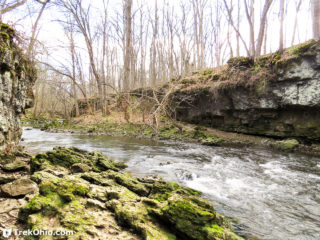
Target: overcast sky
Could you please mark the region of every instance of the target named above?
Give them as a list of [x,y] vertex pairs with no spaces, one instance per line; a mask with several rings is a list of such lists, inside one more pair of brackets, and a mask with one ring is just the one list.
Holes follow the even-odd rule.
[[[65,18],[63,14],[58,11],[56,7],[50,6],[45,12],[41,20],[38,38],[48,49],[51,57],[58,59],[64,54],[60,47],[67,42],[62,27],[57,21],[57,20]],[[36,3],[34,4],[24,5],[24,6],[13,12],[4,16],[3,22],[14,23],[19,31],[23,32],[27,35],[29,35],[32,22],[35,19],[36,13],[33,18],[25,17],[29,11],[35,12],[40,9],[41,5]],[[295,43],[302,42],[312,37],[312,27],[310,12],[309,10],[310,6],[309,0],[304,0],[299,14],[298,34]],[[270,43],[267,49],[273,51],[277,50],[279,40],[279,20],[277,12],[279,11],[280,0],[274,0],[269,16],[268,36]],[[287,0],[288,4],[285,22],[285,46],[288,47],[291,42],[293,26],[295,15],[295,0]],[[110,18],[117,13],[122,13],[122,0],[109,0]],[[248,39],[249,33],[249,27],[246,19],[242,19],[240,30],[243,36]],[[99,0],[91,0],[90,2],[94,8],[93,9],[97,14],[94,16],[99,17],[99,12],[101,1]],[[170,3],[175,9],[175,14],[180,15],[179,8],[180,0],[171,0]],[[154,0],[147,0],[143,4],[146,9],[152,9],[154,4]],[[142,0],[133,0],[134,4],[133,13]],[[257,20],[259,17],[260,7],[257,3],[255,13]],[[84,45],[79,38],[78,44],[80,47]],[[164,1],[158,0],[160,9]],[[256,35],[258,31],[258,23],[256,26]],[[205,13],[205,14],[209,14],[209,7]],[[215,0],[208,0],[209,3]],[[256,2],[262,2],[262,0],[258,1]]]

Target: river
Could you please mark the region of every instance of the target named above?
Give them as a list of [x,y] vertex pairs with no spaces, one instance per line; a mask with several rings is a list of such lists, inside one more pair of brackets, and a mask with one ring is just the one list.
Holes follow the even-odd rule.
[[257,239],[274,240],[320,240],[320,159],[302,155],[275,152],[261,148],[249,147],[243,148],[209,147],[196,144],[167,141],[158,141],[146,140],[124,137],[93,136],[64,133],[49,133],[34,129],[28,130],[24,127],[23,136],[24,140],[22,143],[30,152],[35,153],[51,150],[54,146],[62,146],[66,147],[73,146],[92,151],[99,151],[112,158],[125,162],[128,166],[127,170],[135,176],[143,176],[151,174],[156,174],[161,176],[166,180],[174,181],[186,186],[202,191],[203,197],[212,202],[217,210],[227,216],[237,220],[236,229],[238,233],[245,235],[250,239],[254,235]]

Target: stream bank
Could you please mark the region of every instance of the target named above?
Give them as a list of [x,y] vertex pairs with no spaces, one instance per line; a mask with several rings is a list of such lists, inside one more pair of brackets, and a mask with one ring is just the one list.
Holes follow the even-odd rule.
[[133,137],[143,139],[166,140],[172,140],[188,142],[195,142],[203,145],[212,146],[239,147],[263,147],[284,152],[294,152],[314,156],[320,156],[320,144],[314,143],[307,144],[294,138],[282,139],[261,136],[257,136],[238,133],[227,132],[210,127],[169,120],[164,117],[158,129],[156,129],[147,124],[139,123],[109,122],[107,117],[99,117],[90,116],[93,120],[89,122],[85,121],[88,116],[79,116],[81,117],[64,122],[56,119],[50,120],[43,119],[39,121],[30,119],[24,119],[24,125],[38,128],[44,131],[53,132],[66,132],[68,133],[97,136],[103,135],[108,136],[118,136]]

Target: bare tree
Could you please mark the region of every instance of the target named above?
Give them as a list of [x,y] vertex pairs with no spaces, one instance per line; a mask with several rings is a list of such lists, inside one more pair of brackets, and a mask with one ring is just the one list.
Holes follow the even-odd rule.
[[255,56],[255,35],[254,18],[254,0],[250,0],[248,5],[247,0],[244,0],[245,13],[246,13],[247,20],[249,24],[250,34],[250,46],[249,51],[250,49],[250,54],[251,56]]
[[283,51],[284,45],[284,35],[283,31],[284,17],[284,10],[285,0],[280,0],[280,38],[279,47],[279,51]]
[[296,3],[296,12],[295,19],[294,23],[293,32],[291,43],[292,46],[294,43],[297,30],[298,18],[298,14],[300,10],[302,2],[302,0],[297,0],[299,1],[294,3]]
[[273,1],[274,0],[265,0],[265,2],[263,8],[260,22],[260,26],[258,35],[256,47],[255,54],[254,56],[256,57],[260,56],[261,52],[261,51],[263,40],[265,29],[267,19],[267,15]]
[[123,89],[127,92],[129,88],[130,90],[130,69],[132,53],[132,18],[131,14],[132,10],[132,0],[125,0],[124,3],[124,16],[125,20],[124,31],[124,40],[125,38],[124,44],[125,42],[124,49],[124,76]]
[[320,1],[318,0],[313,0],[311,1],[312,7],[312,11],[313,29],[313,36],[315,39],[319,39],[320,37]]
[[239,27],[238,29],[234,22],[232,15],[231,7],[229,7],[226,1],[227,0],[223,0],[225,7],[225,8],[227,12],[228,19],[229,25],[230,23],[236,33],[239,37],[245,48],[247,55],[250,56],[251,54],[246,42],[240,32],[240,31]]
[[89,58],[90,66],[90,70],[95,80],[97,85],[100,102],[100,108],[104,116],[107,112],[105,108],[103,90],[103,81],[97,65],[96,60],[93,34],[91,28],[92,27],[90,19],[90,4],[85,8],[81,0],[66,0],[64,1],[60,1],[60,6],[64,8],[73,18],[75,22],[77,27],[81,33],[85,41]]
[[39,22],[47,5],[50,1],[51,0],[46,0],[42,2],[38,1],[39,2],[43,5],[42,6],[36,19],[32,27],[32,32],[30,40],[27,51],[26,53],[29,58],[30,59],[34,59],[34,45],[35,45],[38,28]]
[[19,0],[21,1],[16,0],[14,1],[9,1],[11,2],[3,1],[0,6],[1,7],[0,12],[0,16],[17,8],[20,6],[24,5],[27,1],[28,0]]

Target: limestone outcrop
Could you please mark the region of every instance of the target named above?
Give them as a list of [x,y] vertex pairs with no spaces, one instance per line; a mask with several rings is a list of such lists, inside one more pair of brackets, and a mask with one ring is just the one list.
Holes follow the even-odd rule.
[[250,134],[284,138],[295,138],[307,142],[320,142],[320,42],[312,41],[290,48],[281,53],[274,53],[260,58],[254,61],[246,57],[233,58],[228,61],[228,65],[221,70],[208,70],[201,72],[194,72],[192,76],[180,80],[175,91],[171,95],[172,104],[175,109],[174,115],[178,120],[215,127],[222,130]]
[[31,87],[35,80],[36,76],[36,72],[32,65],[23,55],[21,51],[14,42],[14,31],[7,24],[0,23],[0,151],[10,150],[16,147],[22,133],[20,115],[24,112],[25,108],[32,105],[32,91]]

